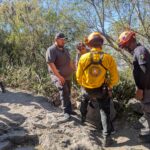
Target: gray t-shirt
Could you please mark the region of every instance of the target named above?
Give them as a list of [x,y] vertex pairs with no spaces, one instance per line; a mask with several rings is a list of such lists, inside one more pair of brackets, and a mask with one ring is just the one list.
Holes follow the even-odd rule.
[[[70,55],[67,49],[65,48],[61,50],[62,49],[59,49],[55,44],[53,45],[47,49],[46,56],[46,62],[49,63],[54,63],[56,67],[59,72],[66,80],[70,80],[71,76],[73,72],[73,68],[71,66],[71,60]],[[50,72],[51,74],[52,72],[50,68],[49,66],[48,68]]]

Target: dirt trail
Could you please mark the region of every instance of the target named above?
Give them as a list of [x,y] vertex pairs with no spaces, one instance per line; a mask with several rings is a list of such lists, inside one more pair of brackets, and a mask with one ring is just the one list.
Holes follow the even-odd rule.
[[138,135],[137,130],[133,129],[128,123],[125,119],[121,121],[115,121],[114,123],[117,133],[112,137],[115,141],[112,147],[106,148],[102,148],[101,143],[101,132],[96,129],[95,127],[88,123],[84,127],[80,123],[79,116],[73,116],[69,122],[63,123],[59,122],[62,118],[62,110],[53,106],[47,102],[47,99],[41,96],[34,95],[26,91],[7,89],[7,92],[4,94],[0,93],[0,150],[66,150],[71,150],[79,149],[100,150],[104,149],[109,150],[150,150],[150,144],[141,144],[138,140]]

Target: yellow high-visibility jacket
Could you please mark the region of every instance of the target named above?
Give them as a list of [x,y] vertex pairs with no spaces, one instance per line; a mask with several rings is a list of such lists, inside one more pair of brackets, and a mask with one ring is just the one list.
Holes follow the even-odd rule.
[[[102,60],[103,68],[99,63],[98,66],[100,69],[99,75],[98,76],[94,76],[90,73],[89,68],[91,67],[87,67],[91,62],[91,56],[90,52],[88,52],[80,57],[76,74],[76,78],[78,83],[82,86],[86,88],[90,88],[91,89],[101,87],[101,86],[105,81],[106,73],[106,69],[104,69],[104,67],[108,70],[110,75],[109,88],[111,88],[115,85],[116,85],[119,80],[119,77],[116,64],[115,61],[111,55],[104,53],[103,56]],[[97,53],[99,54],[93,54],[93,57],[96,61],[101,58],[99,56],[103,54]],[[102,49],[98,48],[92,48],[91,51],[95,52],[102,52]]]

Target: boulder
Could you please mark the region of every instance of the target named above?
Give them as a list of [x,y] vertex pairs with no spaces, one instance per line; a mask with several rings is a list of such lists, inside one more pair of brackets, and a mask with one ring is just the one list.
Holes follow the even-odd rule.
[[139,114],[143,114],[141,103],[141,102],[133,98],[134,99],[130,99],[127,104],[127,107],[133,111]]
[[[88,108],[87,119],[92,123],[99,126],[100,124],[101,126],[101,120],[99,108],[98,103],[99,102],[93,101],[92,104],[94,107],[93,109],[89,104]],[[111,99],[110,106],[110,116],[111,120],[115,120],[114,119],[116,116],[116,110],[115,110],[113,101]]]

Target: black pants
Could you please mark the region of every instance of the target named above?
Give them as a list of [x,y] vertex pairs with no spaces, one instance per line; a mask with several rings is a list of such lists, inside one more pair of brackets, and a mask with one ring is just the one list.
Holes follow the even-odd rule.
[[85,89],[81,99],[81,104],[80,111],[82,116],[86,116],[87,113],[87,109],[90,98],[91,100],[92,98],[95,94],[97,98],[95,99],[98,101],[100,113],[101,119],[103,130],[103,135],[106,136],[110,135],[112,130],[113,130],[113,126],[111,121],[110,118],[110,98],[107,91],[102,91],[102,88],[98,88],[94,89]]
[[59,89],[60,99],[61,101],[62,99],[63,110],[64,108],[64,113],[66,113],[71,114],[72,110],[71,102],[70,98],[71,94],[71,81],[70,80],[66,80],[64,85],[63,85],[61,89]]

